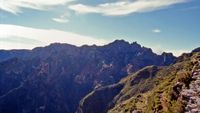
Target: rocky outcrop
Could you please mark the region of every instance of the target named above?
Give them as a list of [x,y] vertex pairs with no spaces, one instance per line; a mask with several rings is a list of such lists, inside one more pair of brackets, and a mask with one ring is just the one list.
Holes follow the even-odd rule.
[[186,105],[185,109],[185,113],[199,113],[200,111],[200,59],[198,59],[198,61],[197,66],[196,64],[192,73],[192,79],[193,79],[189,85],[189,87],[188,88],[184,87],[181,92],[182,99],[185,103]]
[[197,48],[191,51],[194,53],[195,52],[200,52],[200,47]]

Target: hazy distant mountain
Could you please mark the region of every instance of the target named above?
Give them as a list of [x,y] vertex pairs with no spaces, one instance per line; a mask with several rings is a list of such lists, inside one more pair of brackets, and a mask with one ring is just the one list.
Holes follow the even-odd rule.
[[[45,47],[41,47],[30,50],[14,50],[8,51],[4,50],[0,51],[0,113],[74,113],[78,108],[80,100],[93,90],[98,90],[107,85],[118,83],[122,78],[147,66],[153,65],[158,66],[166,66],[175,62],[176,58],[170,53],[164,53],[161,55],[154,54],[151,49],[143,47],[135,42],[131,44],[123,40],[117,40],[105,46],[86,46],[77,47],[72,45],[55,43]],[[101,99],[105,99],[106,106],[112,99],[109,98],[118,94],[122,87],[123,86],[112,86],[118,88],[111,93],[115,93],[104,98],[98,98]],[[149,74],[144,79],[151,77]],[[149,86],[147,90],[153,87]],[[135,85],[139,82],[135,81]],[[104,106],[99,108],[106,108]],[[107,92],[109,94],[109,88]],[[86,112],[87,108],[85,108]]]

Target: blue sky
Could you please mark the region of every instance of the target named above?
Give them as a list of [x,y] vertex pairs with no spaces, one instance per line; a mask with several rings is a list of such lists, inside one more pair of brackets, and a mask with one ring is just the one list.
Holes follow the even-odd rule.
[[31,49],[37,46],[44,46],[54,42],[68,43],[76,45],[90,44],[104,45],[116,39],[123,39],[132,42],[136,41],[144,46],[152,48],[155,52],[160,53],[163,51],[172,52],[177,55],[183,52],[188,52],[200,45],[200,0],[55,0],[36,0],[32,1],[28,0],[0,0],[0,49]]

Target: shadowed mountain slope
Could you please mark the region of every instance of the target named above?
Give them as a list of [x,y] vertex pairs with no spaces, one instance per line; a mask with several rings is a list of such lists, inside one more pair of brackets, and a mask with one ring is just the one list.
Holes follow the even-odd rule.
[[[86,95],[94,89],[119,82],[125,76],[147,66],[151,65],[162,66],[169,65],[175,62],[176,57],[169,53],[164,53],[161,55],[154,54],[151,49],[143,47],[136,43],[131,44],[123,40],[117,40],[105,46],[86,46],[77,47],[72,45],[55,43],[45,47],[41,47],[30,50],[16,50],[6,51],[4,50],[0,51],[0,100],[0,112],[5,113],[74,113],[78,106],[79,101]],[[122,86],[118,86],[114,92],[117,94],[118,90]],[[109,96],[113,98],[113,95]],[[107,103],[106,101],[101,103]]]

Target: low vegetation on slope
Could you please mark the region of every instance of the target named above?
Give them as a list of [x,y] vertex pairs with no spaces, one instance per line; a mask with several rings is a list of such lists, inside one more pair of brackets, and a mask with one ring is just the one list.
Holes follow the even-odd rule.
[[[141,113],[145,112],[146,113],[153,113],[157,112],[158,113],[162,112],[169,113],[176,113],[183,112],[185,106],[179,95],[181,88],[178,83],[184,84],[184,87],[188,87],[189,84],[192,79],[191,78],[192,69],[197,62],[196,59],[200,54],[198,53],[192,53],[190,54],[185,54],[179,58],[176,64],[168,66],[162,67],[152,66],[148,66],[142,69],[135,73],[128,76],[123,79],[118,83],[114,85],[115,87],[111,86],[107,86],[96,90],[91,93],[82,99],[79,109],[78,113],[86,113],[82,108],[86,109],[87,108],[92,108],[87,113],[96,113],[96,108],[101,108],[99,113],[132,113],[133,111]],[[101,95],[106,96],[108,92],[109,88],[109,95],[113,96],[107,96],[108,101],[101,103],[100,102],[102,98],[95,98]],[[124,86],[120,89],[118,89],[118,93],[116,95],[116,91],[112,93],[112,91],[116,90],[116,86],[120,85]],[[88,106],[87,100],[92,100],[89,101],[90,105],[95,105],[95,107]]]
[[[123,101],[117,102],[117,103],[113,108],[109,110],[109,113],[130,113],[134,111],[136,112],[143,113],[143,112],[148,113],[156,113],[154,112],[161,113],[179,113],[184,112],[185,104],[180,95],[180,90],[181,92],[182,87],[189,87],[190,82],[192,81],[192,76],[191,78],[193,68],[197,63],[197,59],[200,55],[200,53],[193,53],[191,54],[186,54],[182,56],[176,64],[166,67],[158,71],[155,75],[154,84],[156,84],[153,89],[148,91],[144,93],[142,92],[138,92],[137,95],[133,95],[129,98]],[[144,81],[143,84],[147,84]],[[148,85],[152,86],[151,84]]]
[[[97,89],[93,91],[84,98],[81,101],[79,106],[78,113],[105,113],[117,103],[119,103],[130,98],[132,96],[137,94],[141,92],[145,92],[153,88],[154,86],[154,80],[155,74],[159,69],[158,67],[154,66],[149,66],[141,70],[136,73],[129,76],[121,80],[119,83],[112,85],[107,86]],[[101,108],[97,111],[95,110],[98,108]],[[145,85],[144,83],[145,81]]]

